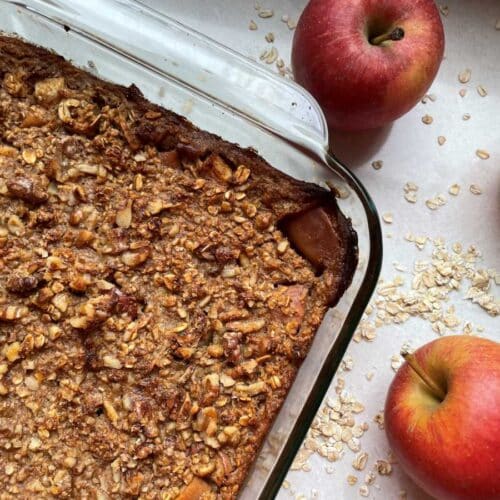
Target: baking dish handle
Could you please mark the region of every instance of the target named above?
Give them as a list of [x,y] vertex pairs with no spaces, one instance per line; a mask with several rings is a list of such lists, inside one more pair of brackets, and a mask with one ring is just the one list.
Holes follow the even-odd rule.
[[297,84],[278,75],[219,43],[136,0],[70,0],[25,0],[21,2],[13,0],[0,0],[24,7],[48,18],[58,21],[64,27],[85,35],[138,62],[166,78],[180,82],[191,89],[287,140],[307,148],[325,148],[328,143],[328,132],[324,116],[319,106],[309,93]]

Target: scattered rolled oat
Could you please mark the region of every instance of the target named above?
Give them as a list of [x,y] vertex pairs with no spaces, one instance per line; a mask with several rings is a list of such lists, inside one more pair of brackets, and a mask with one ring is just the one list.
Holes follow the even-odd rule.
[[427,114],[422,117],[422,122],[427,125],[429,125],[433,123],[433,117]]
[[446,5],[442,5],[438,8],[440,8],[440,11],[444,17],[448,16],[449,12],[449,7]]
[[467,93],[467,89],[463,88],[459,90],[459,94],[462,98],[465,97],[466,93]]
[[353,468],[359,471],[363,471],[365,467],[368,459],[368,453],[364,452],[360,452],[353,461],[352,464]]
[[369,489],[367,485],[362,485],[359,489],[359,495],[362,497],[368,497],[369,495]]
[[480,187],[474,184],[471,184],[469,188],[470,192],[475,195],[481,195],[482,193],[482,191]]
[[394,372],[397,372],[403,363],[403,359],[398,355],[394,355],[390,357],[391,363],[391,367]]
[[477,151],[476,149],[476,154],[480,159],[485,160],[489,159],[490,157],[490,155],[487,151],[482,149],[478,149]]
[[487,95],[487,91],[484,86],[480,85],[478,87],[477,85],[477,90],[478,94],[482,97],[485,97]]
[[468,121],[471,117],[472,116],[468,113],[465,113],[462,117],[462,118],[464,121]]
[[265,35],[265,40],[269,43],[273,43],[275,41],[275,37],[274,33],[270,32]]
[[413,192],[417,192],[419,188],[418,187],[414,182],[409,181],[409,182],[406,183],[404,187],[404,192],[406,193]]
[[256,21],[251,20],[249,24],[249,25],[248,29],[253,31],[258,29],[258,25],[254,22]]
[[388,224],[392,224],[393,222],[393,214],[389,212],[385,213],[384,213],[382,217],[383,221]]
[[273,46],[270,50],[264,50],[261,54],[259,59],[263,61],[267,64],[273,64],[278,58],[278,53],[277,48]]
[[365,319],[359,323],[359,324],[353,339],[356,342],[360,342],[361,340],[365,340],[369,342],[375,340],[376,336],[376,331],[374,323]]
[[[405,280],[398,276],[392,281],[382,282],[377,289],[377,297],[374,302],[376,313],[376,318],[380,324],[400,324],[412,317],[418,316],[430,322],[433,331],[440,335],[450,332],[456,331],[462,322],[455,314],[454,308],[443,308],[450,294],[461,288],[461,284],[467,279],[472,283],[467,294],[475,294],[474,283],[485,283],[489,275],[488,284],[494,274],[485,274],[484,270],[476,269],[476,263],[480,258],[480,254],[475,247],[471,246],[467,250],[457,253],[458,247],[454,244],[452,253],[447,251],[445,243],[441,240],[435,240],[431,261],[416,261],[411,282],[411,288],[408,292],[402,289]],[[472,300],[494,317],[500,313],[500,300],[489,294],[486,287],[478,300]],[[424,236],[420,237],[409,234],[405,237],[409,242],[414,242],[419,249],[423,249],[428,239]]]
[[347,449],[357,452],[360,448],[359,440],[368,428],[366,424],[356,424],[355,415],[364,411],[364,406],[353,397],[343,391],[344,381],[339,378],[336,385],[337,398],[328,398],[323,406],[317,414],[302,446],[295,458],[291,470],[303,470],[310,456],[315,453],[325,458],[330,462],[336,462],[343,457]]
[[464,84],[469,82],[471,78],[471,70],[467,68],[468,69],[466,69],[459,73],[458,78],[459,82]]
[[421,101],[423,104],[427,104],[428,101],[436,102],[436,98],[435,94],[425,94]]
[[376,471],[381,475],[387,476],[385,475],[390,475],[392,471],[392,467],[391,463],[386,460],[377,460],[375,465]]
[[366,485],[372,485],[375,481],[376,477],[374,472],[372,471],[371,471],[367,473],[364,479],[364,481]]
[[293,30],[295,29],[297,25],[297,21],[290,19],[288,19],[288,21],[286,23],[289,30]]
[[460,185],[455,183],[450,186],[448,190],[449,194],[456,196],[459,194],[460,190]]
[[376,170],[380,170],[383,166],[383,161],[381,160],[375,160],[377,161],[373,161],[371,165]]
[[270,18],[274,16],[274,11],[271,9],[260,9],[258,13],[258,16],[262,18]]
[[380,430],[383,430],[385,428],[384,419],[384,413],[381,411],[374,416],[373,420],[378,426]]
[[446,137],[442,136],[438,136],[438,143],[440,146],[444,145],[444,144],[446,141]]
[[442,206],[446,203],[446,199],[441,193],[434,198],[425,201],[425,205],[431,210],[435,210]]
[[352,475],[348,475],[347,477],[347,481],[350,486],[354,486],[357,482],[358,481],[357,477]]

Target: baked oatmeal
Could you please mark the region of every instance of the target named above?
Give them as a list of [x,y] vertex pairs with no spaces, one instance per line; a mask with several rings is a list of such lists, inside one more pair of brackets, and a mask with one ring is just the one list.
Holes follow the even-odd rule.
[[77,68],[55,54],[10,37],[0,36],[0,450],[0,498],[163,499],[234,499],[267,432],[280,407],[328,307],[333,306],[349,284],[357,261],[356,235],[336,204],[334,194],[287,176],[271,167],[251,149],[243,149],[197,128],[183,118],[145,100],[137,87],[124,88],[101,80]]

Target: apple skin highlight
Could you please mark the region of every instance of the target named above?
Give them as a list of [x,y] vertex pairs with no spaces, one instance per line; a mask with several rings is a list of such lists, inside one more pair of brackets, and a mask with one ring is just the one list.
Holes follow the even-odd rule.
[[450,336],[435,340],[416,351],[415,358],[425,372],[446,390],[446,397],[442,402],[432,395],[420,378],[407,363],[403,364],[390,386],[385,406],[385,428],[390,445],[399,463],[412,479],[430,494],[441,500],[499,500],[500,493],[500,344],[486,339],[464,336]]
[[[444,52],[444,32],[439,12],[433,0],[311,0],[305,9],[298,23],[293,41],[292,54],[292,64],[295,80],[309,91],[318,101],[324,111],[330,128],[334,130],[352,131],[376,128],[393,121],[411,109],[426,92],[437,74]],[[404,30],[404,37],[398,41],[388,40],[376,46],[369,42],[381,34],[390,32],[398,27]]]

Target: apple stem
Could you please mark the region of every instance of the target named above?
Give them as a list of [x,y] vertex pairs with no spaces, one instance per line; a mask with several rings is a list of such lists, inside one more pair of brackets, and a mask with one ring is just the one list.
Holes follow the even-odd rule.
[[422,368],[414,355],[405,350],[401,351],[402,356],[409,365],[414,371],[422,380],[426,385],[432,394],[436,397],[441,401],[445,400],[446,394],[442,389]]
[[369,40],[372,45],[379,45],[384,42],[390,40],[394,41],[398,41],[403,39],[405,35],[404,29],[397,27],[389,33],[384,33]]

